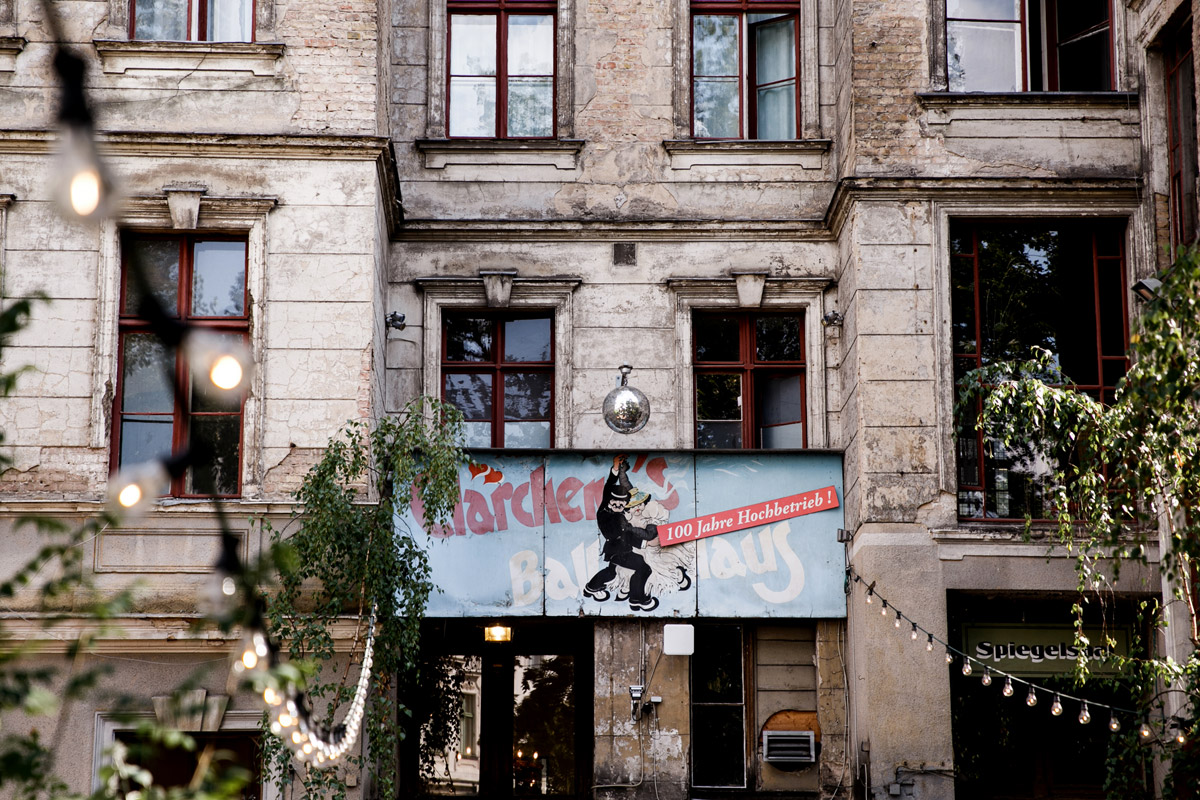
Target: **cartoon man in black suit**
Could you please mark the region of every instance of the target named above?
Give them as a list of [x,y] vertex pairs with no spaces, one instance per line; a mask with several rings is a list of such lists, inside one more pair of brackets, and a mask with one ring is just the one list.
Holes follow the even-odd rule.
[[614,457],[612,468],[604,486],[600,505],[596,516],[597,524],[604,541],[602,556],[609,564],[590,578],[583,591],[584,595],[600,601],[607,600],[610,596],[606,586],[616,577],[618,565],[634,571],[630,580],[628,601],[632,609],[650,611],[658,606],[659,600],[646,593],[646,584],[653,571],[642,556],[634,550],[644,542],[656,538],[658,534],[656,524],[648,524],[643,528],[635,528],[626,517],[625,510],[634,492],[633,486],[628,477],[628,464],[625,454]]

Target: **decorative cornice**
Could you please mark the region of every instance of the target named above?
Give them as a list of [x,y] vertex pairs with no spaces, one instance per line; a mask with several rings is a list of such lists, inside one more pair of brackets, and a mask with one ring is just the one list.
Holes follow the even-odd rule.
[[280,42],[264,42],[242,43],[238,42],[158,41],[97,39],[93,43],[100,58],[103,72],[111,74],[124,74],[127,70],[224,71],[251,72],[257,76],[274,77],[278,72],[278,64],[284,53],[285,45]]
[[0,194],[0,210],[7,208],[10,204],[16,200],[16,196],[12,194]]
[[[163,157],[168,156],[241,158],[304,159],[373,160],[390,146],[390,139],[374,136],[196,133],[100,131],[96,135],[98,149],[103,155]],[[43,154],[55,152],[61,141],[61,135],[55,130],[10,130],[0,130],[0,154]]]
[[[197,614],[130,614],[107,620],[100,626],[95,619],[70,618],[33,612],[5,612],[0,615],[6,635],[0,652],[24,646],[41,653],[64,653],[86,635],[90,639],[88,652],[99,654],[137,654],[142,657],[178,653],[231,653],[240,644],[242,632],[236,629],[226,633],[216,629],[195,630],[193,626],[204,618]],[[356,635],[361,629],[357,617],[339,619],[328,626],[335,652],[351,652],[356,644]]]
[[[666,280],[668,288],[680,296],[697,296],[707,298],[715,298],[723,293],[729,301],[738,301],[737,284],[738,273],[732,271],[728,277],[671,277]],[[763,295],[777,296],[784,294],[821,292],[837,283],[833,276],[766,276]]]
[[774,220],[754,219],[734,220],[648,219],[596,220],[567,219],[535,221],[513,220],[451,220],[407,219],[398,237],[399,241],[475,242],[602,242],[625,241],[658,242],[709,240],[724,241],[823,241],[831,239],[821,220]]
[[422,155],[424,167],[428,169],[442,169],[449,165],[472,166],[552,166],[561,170],[571,170],[577,166],[577,159],[585,144],[584,140],[552,139],[541,140],[499,139],[418,139],[413,142],[414,149]]
[[1139,105],[1139,96],[1137,92],[1013,92],[995,93],[973,92],[922,92],[915,95],[924,107],[980,107],[984,106],[1025,107],[1033,106],[1064,107],[1127,108],[1137,109]]

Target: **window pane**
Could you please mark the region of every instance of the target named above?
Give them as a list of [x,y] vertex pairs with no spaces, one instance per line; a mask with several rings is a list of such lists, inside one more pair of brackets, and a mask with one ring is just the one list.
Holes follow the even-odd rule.
[[761,361],[804,361],[800,318],[792,316],[766,316],[756,318],[756,341],[757,359]]
[[496,75],[496,17],[492,15],[473,15],[455,14],[451,16],[450,47],[450,75],[491,76]]
[[551,430],[549,421],[543,422],[504,422],[504,447],[509,448],[549,448],[551,444]]
[[1037,444],[1021,443],[1008,450],[994,440],[985,440],[984,480],[986,486],[984,516],[996,518],[1023,518],[1027,515],[1035,519],[1053,518],[1055,512],[1046,493],[1051,472],[1056,460]]
[[[178,313],[178,294],[180,241],[173,239],[131,239],[125,241],[128,262],[141,269],[153,294],[167,313],[174,315]],[[137,282],[132,274],[126,274],[125,314],[137,314],[140,295]]]
[[551,319],[547,317],[511,320],[504,322],[504,362],[549,362],[551,357]]
[[552,75],[554,71],[554,17],[550,15],[513,15],[508,18],[508,76],[536,75]]
[[740,361],[739,342],[740,333],[738,319],[733,317],[722,317],[703,315],[697,315],[694,320],[694,333],[696,341],[696,361],[736,362]]
[[693,20],[693,76],[735,76],[739,75],[738,32],[740,17],[732,15],[696,15]]
[[496,84],[494,78],[475,78],[455,77],[450,80],[450,118],[449,131],[451,136],[468,136],[491,137],[496,135]]
[[512,137],[548,137],[553,135],[553,78],[545,78],[510,78],[508,84],[509,89],[507,111],[506,135]]
[[492,418],[493,409],[492,398],[492,376],[488,374],[446,374],[444,378],[445,400],[458,408],[467,420],[488,420]]
[[761,446],[765,449],[799,449],[805,447],[804,436],[804,427],[802,423],[787,424],[760,428],[762,441]]
[[947,0],[947,7],[946,12],[948,18],[984,19],[993,20],[1018,20],[1020,15],[1020,0]]
[[1016,23],[948,22],[947,33],[948,82],[950,91],[1012,92],[1022,89],[1020,26]]
[[692,659],[692,703],[743,703],[742,678],[742,651],[741,628],[735,625],[714,625],[698,627],[696,634],[697,653],[704,653],[704,659]]
[[447,318],[445,325],[446,347],[446,359],[450,361],[459,361],[476,362],[493,360],[493,329],[491,320],[470,318]]
[[135,0],[134,9],[134,38],[141,40],[187,40],[188,0]]
[[776,22],[760,25],[755,28],[756,60],[755,84],[760,85],[795,78],[797,61],[795,47],[795,20],[789,17]]
[[173,387],[174,358],[165,345],[152,334],[126,334],[122,337],[123,345],[122,393],[122,412],[127,413],[172,413],[174,408]]
[[489,422],[466,422],[464,425],[464,447],[478,447],[487,448],[492,446],[492,424]]
[[[173,419],[171,415],[160,415],[125,418],[121,422],[120,465],[126,466],[168,458],[172,453]],[[164,487],[163,492],[168,491],[168,487]]]
[[261,773],[262,753],[260,744],[261,736],[257,731],[230,731],[210,732],[192,731],[187,734],[195,740],[196,748],[192,750],[168,746],[132,731],[119,731],[113,737],[129,746],[128,762],[146,769],[152,776],[154,785],[165,790],[186,789],[193,779],[202,754],[210,746],[213,758],[209,768],[222,772],[236,767],[249,773],[249,780],[239,791],[240,800],[258,800],[261,793]]
[[694,123],[694,135],[700,138],[739,138],[740,102],[738,80],[734,78],[698,78],[693,81]]
[[253,0],[209,0],[207,10],[207,24],[206,40],[218,42],[252,42],[253,22]]
[[742,447],[742,431],[740,422],[697,422],[696,446],[703,449],[718,448],[725,448],[736,449]]
[[954,352],[963,354],[976,352],[974,272],[974,260],[970,257],[956,256],[951,259],[952,296]]
[[1057,33],[1059,41],[1065,41],[1074,37],[1091,28],[1106,24],[1109,19],[1109,0],[1073,0],[1069,3],[1061,2],[1057,3]]
[[796,87],[794,81],[757,91],[757,138],[761,140],[783,140],[796,138]]
[[776,425],[803,421],[802,385],[800,375],[767,376],[760,377],[757,382],[757,391],[760,416],[758,420],[760,426]]
[[188,468],[185,478],[186,494],[223,495],[237,494],[238,488],[241,415],[220,415],[216,416],[194,416],[191,420],[190,450],[197,459],[197,463]]
[[744,763],[745,738],[743,715],[743,708],[739,706],[694,706],[692,712],[693,729],[702,733],[692,737],[693,785],[705,787],[741,787],[745,784]]
[[1058,53],[1059,91],[1107,91],[1112,90],[1110,52],[1107,28],[1060,47]]
[[[242,393],[238,390],[223,390],[214,385],[209,375],[192,373],[190,377],[191,383],[191,412],[237,412],[241,410]],[[245,336],[237,333],[219,333],[214,335],[220,340],[229,340],[245,348]]]
[[563,797],[576,795],[574,736],[570,734],[575,729],[575,707],[573,686],[575,682],[573,657],[564,655],[516,656],[513,678],[514,697],[512,750],[514,757],[513,794],[518,797],[549,795]]
[[504,375],[504,406],[505,418],[511,420],[546,419],[550,414],[551,386],[551,373],[509,373]]
[[245,294],[246,244],[242,242],[207,241],[194,243],[192,302],[191,314],[199,316],[244,316]]
[[742,419],[741,408],[741,376],[736,374],[711,374],[701,373],[696,375],[696,414],[698,420],[738,420]]

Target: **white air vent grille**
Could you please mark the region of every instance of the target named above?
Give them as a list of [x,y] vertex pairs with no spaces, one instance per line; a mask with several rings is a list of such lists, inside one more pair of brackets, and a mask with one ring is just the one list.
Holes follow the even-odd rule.
[[806,763],[812,763],[816,762],[815,741],[815,735],[813,731],[763,731],[763,740],[764,760],[769,763],[789,764]]

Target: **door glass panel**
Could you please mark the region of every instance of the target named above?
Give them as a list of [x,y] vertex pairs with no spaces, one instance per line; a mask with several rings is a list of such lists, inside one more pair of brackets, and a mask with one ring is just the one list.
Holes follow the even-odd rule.
[[462,703],[456,741],[444,743],[441,754],[434,759],[432,778],[424,784],[427,794],[436,796],[477,797],[480,790],[480,751],[484,721],[481,713],[484,707],[481,657],[474,655],[455,655],[446,657],[458,667],[457,678],[461,680],[460,692]]
[[512,739],[513,757],[513,793],[517,798],[549,795],[574,795],[576,791],[575,753],[574,657],[566,655],[516,656],[513,677],[514,706]]
[[745,785],[745,734],[742,633],[740,626],[719,625],[697,628],[697,652],[704,652],[704,659],[693,658],[691,666],[692,730],[704,732],[692,738],[692,782],[694,786],[719,787],[741,787]]

